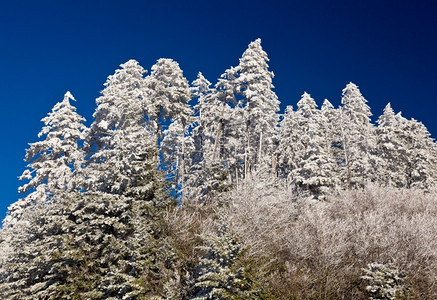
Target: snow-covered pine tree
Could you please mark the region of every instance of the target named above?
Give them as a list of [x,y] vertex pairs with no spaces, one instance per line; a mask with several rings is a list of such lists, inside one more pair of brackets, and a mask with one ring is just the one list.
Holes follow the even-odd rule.
[[338,124],[339,116],[339,110],[334,108],[332,104],[329,100],[325,99],[321,107],[321,123],[325,144],[325,148],[327,153],[329,153],[334,158],[336,166],[331,175],[335,182],[335,186],[340,185],[340,169],[339,167],[344,157],[340,146],[341,144],[341,131]]
[[190,153],[192,153],[194,148],[193,140],[188,131],[188,126],[183,126],[178,118],[176,120],[172,122],[164,132],[164,136],[161,143],[162,165],[167,172],[167,180],[173,183],[173,187],[175,194],[180,201],[183,201],[185,189],[186,180],[189,175],[190,165],[191,167]]
[[309,190],[312,194],[318,197],[329,192],[335,185],[335,176],[331,176],[336,172],[336,163],[333,155],[326,146],[326,142],[324,138],[323,117],[314,100],[306,91],[298,103],[297,116],[299,141],[297,148],[297,168],[292,171],[292,182],[305,190]]
[[370,121],[371,112],[366,100],[362,95],[359,89],[354,83],[350,82],[343,90],[339,117],[339,121],[341,136],[341,146],[343,150],[343,156],[344,160],[342,169],[344,185],[348,188],[355,186],[362,186],[366,181],[374,179],[375,174],[374,169],[374,161],[373,152],[375,148],[375,143],[374,128]]
[[37,203],[23,211],[20,219],[11,227],[5,227],[0,232],[0,248],[9,250],[0,267],[0,295],[6,299],[48,299],[56,289],[56,285],[58,282],[58,277],[54,269],[55,260],[52,259],[52,255],[60,246],[62,242],[62,224],[66,224],[68,221],[62,213],[65,203],[69,201],[64,197],[58,198],[60,195],[65,196],[66,192],[59,192],[51,196],[50,203]]
[[[145,114],[148,110],[143,75],[146,71],[134,60],[130,60],[124,64],[120,65],[121,69],[116,70],[114,75],[109,76],[105,84],[105,89],[100,93],[102,94],[96,101],[98,105],[94,114],[94,120],[86,139],[86,144],[89,156],[88,164],[86,170],[87,180],[86,191],[99,191],[118,194],[135,193],[139,192],[141,182],[152,160],[156,163],[155,139],[150,124],[146,123]],[[149,157],[153,151],[155,158]]]
[[424,125],[414,119],[409,120],[403,117],[401,113],[395,114],[389,102],[385,108],[382,115],[378,118],[377,122],[379,125],[376,130],[377,134],[377,154],[383,160],[379,166],[378,170],[381,175],[379,179],[380,184],[406,188],[417,187],[426,190],[436,185],[436,166],[437,160],[435,144],[428,131]]
[[297,168],[300,147],[299,140],[298,120],[297,113],[294,111],[292,106],[287,106],[280,122],[277,131],[278,146],[276,151],[277,159],[277,169],[278,177],[290,181],[292,180],[291,172]]
[[[155,296],[161,293],[168,270],[171,266],[172,252],[166,245],[161,229],[162,213],[173,204],[165,191],[167,184],[158,168],[158,150],[156,146],[156,128],[159,128],[155,121],[152,108],[154,108],[147,85],[142,77],[145,72],[135,60],[130,60],[108,78],[101,97],[96,100],[98,105],[87,141],[87,145],[91,154],[87,168],[87,173],[89,182],[88,191],[77,200],[79,204],[72,209],[76,225],[74,230],[70,231],[61,256],[66,256],[74,264],[64,266],[64,271],[70,275],[61,289],[68,297],[83,289],[85,293],[97,292],[100,297],[133,297],[146,294]],[[82,272],[88,275],[84,279]]]
[[377,170],[379,174],[377,182],[383,186],[388,185],[388,186],[401,187],[405,186],[405,175],[403,167],[406,156],[405,146],[401,138],[402,133],[399,125],[400,116],[396,116],[389,102],[384,109],[382,114],[377,121],[378,127],[376,128],[377,138],[377,155],[381,160],[381,164],[379,164]]
[[267,53],[261,48],[261,39],[257,39],[249,44],[248,48],[243,54],[237,67],[238,73],[236,80],[236,92],[240,97],[238,106],[242,111],[242,118],[244,129],[246,136],[240,137],[245,149],[245,169],[247,174],[253,168],[262,172],[267,172],[272,165],[273,157],[275,128],[278,124],[279,117],[277,113],[279,110],[279,101],[274,91],[272,81],[274,74],[269,70]]
[[176,61],[165,58],[161,58],[151,67],[151,74],[145,78],[145,82],[147,89],[147,117],[151,122],[156,130],[155,134],[157,146],[162,135],[162,125],[170,120],[171,121],[178,119],[183,126],[188,126],[191,122],[191,117],[193,113],[192,108],[187,104],[191,99],[191,93],[187,79],[183,76],[183,72]]
[[10,206],[6,217],[3,222],[3,226],[7,227],[13,225],[20,217],[24,209],[31,207],[38,202],[43,203],[47,202],[53,194],[60,190],[65,191],[72,191],[79,187],[82,182],[82,169],[84,161],[84,154],[79,144],[84,138],[86,127],[84,124],[85,119],[78,114],[75,107],[70,104],[70,100],[76,101],[70,92],[66,92],[63,101],[56,104],[48,115],[41,120],[45,125],[37,136],[40,137],[46,136],[44,140],[29,144],[30,148],[26,150],[25,160],[29,162],[26,169],[20,177],[20,180],[28,180],[30,181],[19,188],[19,192],[27,195]]
[[217,235],[212,235],[204,236],[205,244],[202,248],[206,253],[202,258],[198,267],[198,273],[195,282],[195,295],[189,299],[201,300],[214,299],[256,299],[257,293],[252,281],[243,266],[238,266],[238,260],[243,250],[241,245],[231,227],[230,223],[221,217],[218,230]]
[[400,297],[404,296],[405,284],[405,279],[406,275],[403,273],[391,263],[385,263],[375,262],[367,265],[367,268],[362,268],[363,274],[360,279],[365,280],[368,285],[366,287],[370,300],[394,300]]
[[26,211],[22,219],[14,227],[3,229],[0,233],[0,245],[9,251],[0,268],[0,294],[8,299],[68,299],[72,298],[95,299],[108,299],[112,297],[121,299],[163,295],[166,282],[170,280],[174,273],[173,265],[175,257],[162,229],[162,215],[170,203],[170,199],[162,191],[164,182],[156,175],[146,197],[138,198],[100,192],[70,193],[58,193],[52,197],[49,209],[42,210]]
[[273,91],[272,79],[274,75],[268,68],[268,56],[261,46],[261,39],[257,40],[249,44],[248,48],[243,54],[237,67],[232,67],[222,74],[216,86],[219,97],[222,101],[221,116],[217,136],[220,140],[216,139],[216,143],[220,143],[220,154],[223,164],[226,165],[232,178],[238,183],[239,178],[245,178],[253,169],[265,174],[270,171],[274,160],[274,135],[278,120],[279,102],[276,95]]
[[72,197],[68,212],[67,221],[62,225],[64,232],[62,245],[56,249],[52,256],[56,263],[54,271],[58,273],[59,281],[56,288],[56,298],[68,299],[77,296],[86,299],[108,299],[112,297],[122,299],[158,296],[163,294],[163,286],[170,278],[173,271],[174,253],[166,241],[160,225],[163,213],[170,203],[169,198],[160,191],[159,181],[155,179],[148,191],[147,197],[138,198],[100,192],[90,192]]
[[214,144],[214,134],[217,130],[217,123],[216,117],[220,107],[213,89],[211,87],[211,83],[205,78],[201,72],[199,72],[196,80],[193,81],[191,87],[193,98],[197,100],[197,102],[193,107],[195,111],[194,124],[192,131],[192,135],[195,149],[192,155],[193,164],[199,163],[209,156],[211,156]]
[[320,112],[317,108],[317,105],[314,99],[306,92],[304,92],[301,97],[297,104],[296,117],[298,134],[299,138],[298,148],[299,150],[296,157],[298,164],[302,161],[304,157],[311,140],[315,137],[314,135],[318,133],[318,125],[317,123],[320,117]]
[[404,159],[401,162],[404,175],[405,173],[404,186],[410,188],[414,187],[426,190],[436,186],[437,180],[436,174],[437,158],[437,154],[434,141],[430,136],[430,134],[425,126],[420,122],[414,119],[408,120],[399,113],[396,116],[400,130],[399,133],[403,146],[401,152]]
[[74,193],[82,181],[81,168],[84,161],[83,153],[79,145],[84,136],[86,128],[82,123],[86,120],[76,113],[76,109],[69,102],[75,98],[67,91],[62,102],[57,103],[47,117],[42,119],[45,125],[38,136],[46,136],[45,140],[30,144],[30,148],[26,152],[26,160],[30,162],[27,169],[20,178],[31,180],[20,188],[20,192],[28,193],[26,197],[19,200],[11,206],[0,234],[0,240],[1,248],[9,249],[8,254],[0,267],[0,294],[7,298],[14,299],[26,299],[45,298],[38,296],[40,292],[44,293],[56,282],[55,275],[52,271],[53,263],[49,258],[52,253],[59,247],[62,239],[62,230],[60,226],[64,220],[61,212],[66,200],[63,196],[70,193]]
[[218,126],[216,130],[213,151],[213,163],[223,166],[225,171],[229,176],[233,183],[238,184],[239,179],[244,176],[244,165],[240,162],[244,161],[245,152],[244,147],[241,143],[241,137],[245,135],[241,108],[237,107],[236,91],[237,87],[236,84],[237,68],[231,67],[222,74],[215,86],[217,93],[217,97],[219,101]]
[[211,83],[199,72],[197,79],[192,84],[192,93],[197,102],[194,106],[195,112],[193,127],[191,134],[194,145],[190,158],[191,158],[190,168],[186,180],[184,191],[190,199],[201,202],[205,200],[209,197],[213,197],[214,191],[220,191],[226,187],[226,172],[217,160],[214,159],[215,153],[215,146],[218,146],[217,134],[221,125],[221,119],[222,104],[215,89],[211,88]]
[[[173,181],[176,194],[180,190],[185,179],[187,166],[186,165],[189,160],[190,149],[186,149],[186,146],[192,147],[192,143],[188,135],[188,128],[192,122],[193,109],[187,104],[191,99],[191,91],[187,79],[183,76],[183,72],[176,61],[169,59],[160,58],[152,68],[151,74],[145,78],[147,90],[147,116],[155,130],[157,147],[162,138],[161,148],[160,146],[162,156],[165,160],[162,163],[168,174],[169,179]],[[171,123],[166,130],[162,131],[162,125]]]

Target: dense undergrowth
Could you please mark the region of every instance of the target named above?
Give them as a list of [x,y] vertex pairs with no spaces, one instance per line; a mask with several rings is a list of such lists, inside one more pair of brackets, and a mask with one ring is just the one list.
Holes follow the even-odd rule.
[[[223,216],[227,216],[233,232],[243,247],[237,262],[248,270],[254,287],[258,291],[255,298],[274,299],[367,299],[372,295],[366,288],[373,283],[364,278],[364,270],[371,262],[395,266],[405,277],[402,287],[397,293],[399,299],[436,299],[437,293],[437,193],[424,193],[419,190],[402,190],[369,185],[363,189],[346,191],[328,197],[323,201],[314,200],[304,195],[298,195],[284,187],[273,187],[259,186],[256,181],[247,181],[242,185],[217,201],[222,204],[218,209],[216,203],[188,206],[168,214],[167,219],[175,245],[179,252],[180,265],[184,265],[188,274],[195,273],[196,262],[201,254],[198,247],[203,241],[201,237],[215,232],[216,224]],[[188,280],[179,287],[190,292],[190,281]]]

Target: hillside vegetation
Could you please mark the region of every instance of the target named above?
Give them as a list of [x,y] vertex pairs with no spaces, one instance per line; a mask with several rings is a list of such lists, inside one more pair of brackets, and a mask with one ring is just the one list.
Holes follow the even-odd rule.
[[340,107],[336,108],[326,99],[320,109],[310,94],[304,92],[295,109],[289,105],[283,114],[279,114],[279,101],[273,89],[273,72],[269,71],[267,55],[258,39],[249,45],[236,66],[225,71],[214,86],[200,73],[190,85],[176,61],[169,59],[159,59],[148,74],[134,59],[125,63],[106,80],[89,128],[71,103],[75,98],[69,91],[42,121],[44,125],[38,136],[40,140],[30,144],[26,152],[27,168],[20,177],[24,182],[19,190],[24,196],[11,205],[0,232],[0,296],[7,299],[437,299],[437,146],[424,125],[415,119],[406,119],[388,104],[374,126],[371,111],[357,85],[350,83],[343,89]]

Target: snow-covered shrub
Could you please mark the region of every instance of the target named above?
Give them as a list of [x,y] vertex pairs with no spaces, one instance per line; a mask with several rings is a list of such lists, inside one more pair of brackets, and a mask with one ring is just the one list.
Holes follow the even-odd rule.
[[257,257],[260,255],[268,255],[274,251],[280,251],[285,247],[284,240],[286,240],[292,230],[293,224],[300,212],[304,197],[298,196],[288,187],[268,184],[255,178],[256,179],[247,179],[239,186],[229,193],[228,200],[228,208],[233,228],[239,235],[245,247],[253,249],[247,254]]
[[364,274],[360,277],[367,282],[366,290],[368,291],[371,300],[384,299],[390,300],[396,298],[401,295],[404,287],[404,283],[405,275],[397,269],[394,265],[390,263],[385,263],[375,262],[367,265],[367,267],[362,269],[363,273]]
[[419,190],[401,190],[393,188],[383,188],[371,185],[359,190],[344,191],[338,195],[328,197],[326,201],[315,201],[272,187],[266,187],[257,182],[253,182],[245,188],[241,187],[231,194],[230,213],[235,231],[241,236],[241,240],[248,248],[246,255],[259,262],[259,269],[264,275],[273,295],[278,299],[294,298],[299,299],[317,298],[328,299],[368,299],[364,283],[361,279],[364,262],[380,261],[395,261],[402,272],[409,275],[405,283],[405,294],[410,299],[437,299],[437,293],[437,193],[425,193]]

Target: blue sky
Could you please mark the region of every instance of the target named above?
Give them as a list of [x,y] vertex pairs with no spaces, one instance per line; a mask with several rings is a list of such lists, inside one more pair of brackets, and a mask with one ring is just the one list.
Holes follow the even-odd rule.
[[147,71],[161,57],[172,58],[178,61],[190,83],[200,70],[213,83],[228,67],[237,65],[239,58],[250,42],[260,37],[264,49],[269,55],[271,69],[275,74],[274,84],[283,109],[290,104],[295,105],[304,91],[310,93],[320,106],[325,97],[336,106],[340,104],[341,91],[350,80],[357,84],[368,101],[376,120],[389,100],[395,111],[402,111],[404,116],[422,121],[433,135],[437,136],[436,102],[437,76],[437,22],[435,1],[378,0],[322,1],[245,1],[139,1],[127,0],[119,1],[77,0],[73,1],[45,0],[36,1],[2,0],[0,4],[0,97],[2,105],[0,124],[3,133],[0,160],[1,167],[0,180],[0,220],[4,217],[8,205],[18,199],[17,189],[20,184],[17,179],[26,166],[23,160],[27,143],[38,141],[37,134],[42,126],[41,120],[69,89],[77,100],[78,112],[90,122],[97,98],[107,77],[121,64],[132,58],[137,60]]

